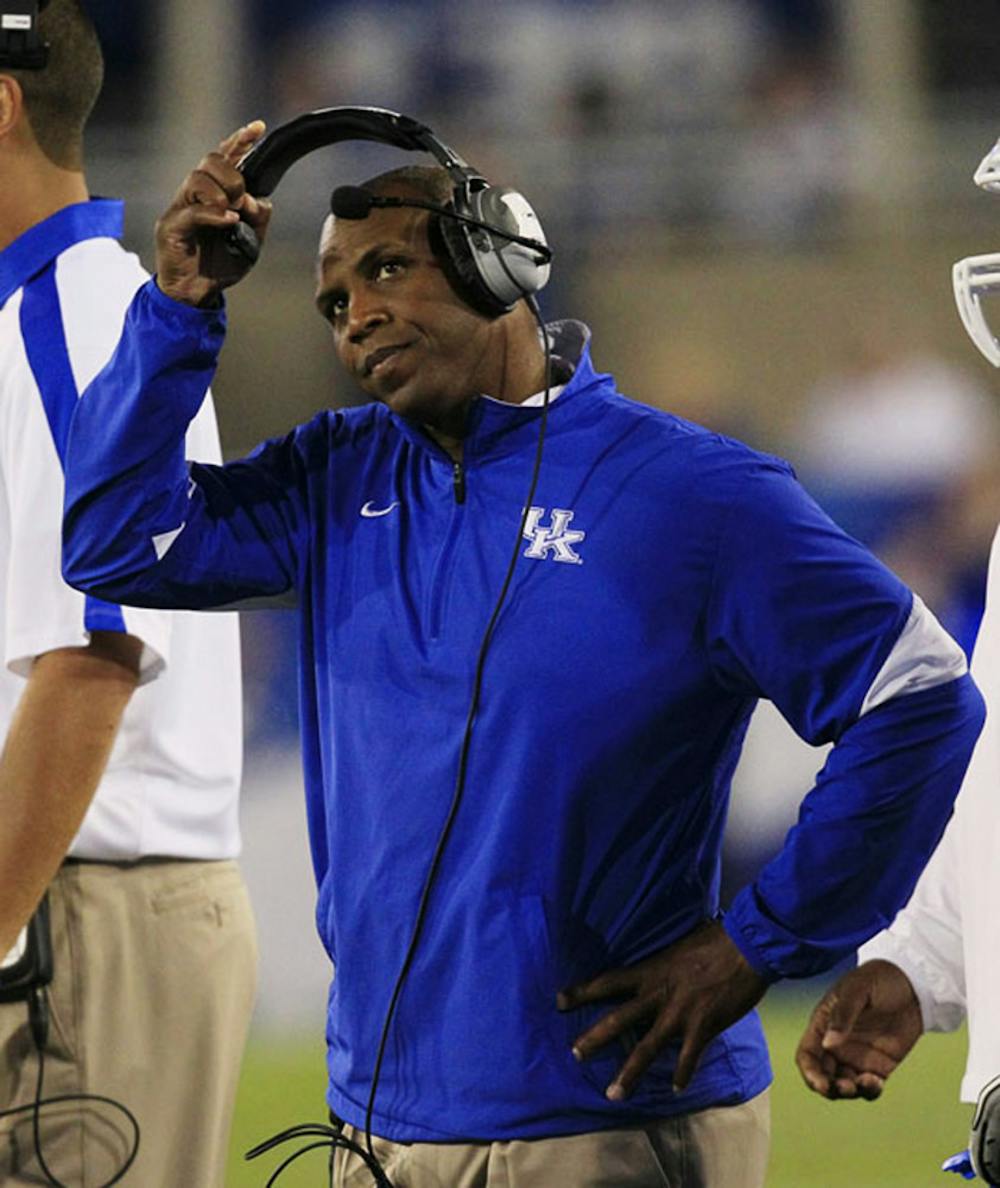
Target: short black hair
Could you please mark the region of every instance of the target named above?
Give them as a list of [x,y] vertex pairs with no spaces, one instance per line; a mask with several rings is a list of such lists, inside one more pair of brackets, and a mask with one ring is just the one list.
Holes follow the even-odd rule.
[[37,142],[47,158],[62,169],[82,169],[84,130],[100,93],[104,76],[104,61],[100,43],[94,25],[81,6],[80,0],[51,0],[39,18],[39,37],[50,45],[48,64],[42,70],[13,70],[4,72],[17,79],[22,89],[28,119]]
[[362,183],[361,188],[382,197],[391,191],[401,187],[414,191],[416,196],[440,205],[448,205],[452,200],[454,185],[447,171],[442,166],[407,165],[380,174]]

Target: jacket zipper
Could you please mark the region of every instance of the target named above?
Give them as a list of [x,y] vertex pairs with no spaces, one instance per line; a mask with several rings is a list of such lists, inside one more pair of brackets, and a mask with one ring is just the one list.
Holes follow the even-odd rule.
[[442,628],[443,608],[447,592],[450,588],[455,556],[456,539],[460,531],[464,513],[463,508],[466,497],[466,478],[463,463],[459,460],[453,461],[452,478],[452,488],[454,501],[450,524],[437,561],[428,600],[426,629],[430,640],[439,639]]

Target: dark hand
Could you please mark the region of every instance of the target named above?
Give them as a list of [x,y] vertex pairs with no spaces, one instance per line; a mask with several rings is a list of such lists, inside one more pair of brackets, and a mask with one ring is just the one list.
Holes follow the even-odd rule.
[[842,976],[815,1008],[796,1052],[796,1065],[809,1088],[829,1099],[878,1098],[887,1079],[912,1048],[924,1030],[919,1004],[908,977],[895,965],[882,959],[867,962]]
[[627,999],[575,1040],[573,1050],[578,1059],[585,1059],[638,1024],[649,1026],[605,1092],[609,1100],[622,1100],[632,1091],[657,1054],[670,1039],[680,1038],[681,1048],[674,1074],[675,1091],[686,1088],[709,1041],[744,1015],[762,998],[769,984],[752,969],[718,922],[706,922],[678,941],[633,966],[605,972],[589,982],[564,990],[556,1003],[563,1010],[613,998]]
[[220,291],[238,282],[249,271],[250,264],[245,258],[231,254],[225,243],[226,234],[243,218],[262,242],[271,216],[271,202],[253,197],[245,191],[243,178],[236,166],[264,133],[265,125],[259,120],[246,125],[221,142],[217,151],[208,154],[185,179],[171,205],[156,224],[157,283],[162,292],[176,300],[195,306],[215,303]]

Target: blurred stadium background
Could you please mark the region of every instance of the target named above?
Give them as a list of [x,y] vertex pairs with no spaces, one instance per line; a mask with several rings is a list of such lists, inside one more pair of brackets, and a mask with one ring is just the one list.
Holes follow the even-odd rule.
[[[968,649],[976,636],[988,546],[1000,509],[998,381],[967,343],[951,301],[949,271],[954,259],[1000,247],[1000,206],[971,186],[972,170],[1000,132],[1000,25],[993,0],[487,0],[88,0],[109,51],[109,79],[90,141],[92,189],[128,199],[128,242],[151,265],[151,224],[187,169],[229,129],[259,115],[272,125],[312,107],[344,103],[384,105],[423,119],[492,179],[522,188],[538,210],[557,254],[553,280],[542,301],[548,316],[580,316],[595,326],[595,358],[631,394],[791,458],[804,481],[844,525],[883,555],[915,588]],[[240,1169],[235,1153],[286,1124],[323,1117],[322,1025],[328,968],[312,928],[312,895],[295,739],[294,635],[290,615],[244,614],[248,746],[244,805],[245,863],[261,927],[261,991],[237,1122],[230,1185],[262,1184],[267,1175]],[[311,306],[311,263],[330,188],[403,161],[393,150],[352,143],[302,161],[283,183],[265,263],[231,298],[232,327],[216,388],[225,451],[232,457],[323,407],[358,399],[334,371],[325,328]],[[938,1162],[963,1144],[969,1110],[956,1102],[964,1038],[930,1038],[877,1107],[818,1103],[797,1082],[790,1055],[816,986],[776,989],[766,1005],[776,1068],[774,1186],[936,1184]],[[726,887],[738,886],[775,849],[823,755],[800,744],[766,705],[757,716],[737,779],[727,853]],[[321,1161],[287,1178],[290,1185],[322,1182]]]

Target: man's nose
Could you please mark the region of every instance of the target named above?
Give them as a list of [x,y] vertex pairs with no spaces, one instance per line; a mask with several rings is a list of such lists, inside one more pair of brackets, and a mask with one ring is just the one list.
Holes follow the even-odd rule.
[[355,343],[363,341],[375,328],[388,320],[388,313],[383,305],[374,295],[361,292],[350,295],[348,311],[347,332],[349,340]]

